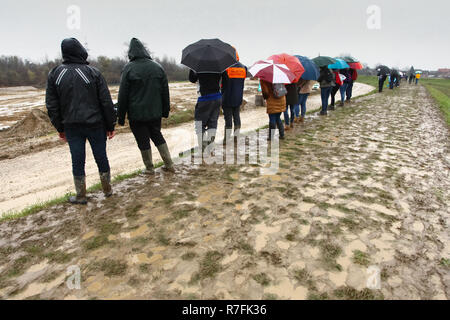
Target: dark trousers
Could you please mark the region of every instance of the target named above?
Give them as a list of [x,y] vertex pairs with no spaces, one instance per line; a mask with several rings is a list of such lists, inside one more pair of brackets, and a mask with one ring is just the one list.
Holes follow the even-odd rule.
[[[286,108],[285,112],[284,110],[284,119],[285,125],[289,125],[289,124],[294,122],[295,115],[294,111],[295,107],[295,105],[288,105]],[[289,110],[290,112],[290,119],[289,116]]]
[[235,129],[239,129],[241,127],[240,112],[240,107],[227,107],[223,106],[223,110],[225,121],[225,128],[228,129],[232,129],[234,122],[234,125]]
[[347,87],[346,90],[346,100],[348,101],[350,100],[352,96],[353,82],[352,80],[351,82],[349,82]]
[[322,108],[322,112],[326,112],[328,107],[328,101],[331,91],[332,87],[324,87],[326,88],[321,88],[321,96]]
[[270,136],[272,139],[272,134],[274,134],[274,130],[278,127],[280,137],[284,137],[284,129],[283,124],[281,120],[281,113],[276,113],[274,114],[269,114],[269,138]]
[[339,91],[340,87],[340,85],[336,84],[333,88],[332,86],[331,95],[331,105],[334,106],[335,104],[335,96],[338,91]]
[[196,123],[196,131],[197,135],[205,133],[206,130],[216,130],[219,116],[220,115],[221,99],[214,99],[216,100],[202,101],[198,101],[195,107],[195,111],[194,115]]
[[65,133],[70,149],[72,160],[72,170],[74,176],[85,176],[86,143],[87,139],[91,147],[94,158],[98,167],[99,172],[104,173],[110,171],[110,168],[106,151],[106,142],[107,138],[105,129],[102,127],[92,128],[81,127],[77,128],[65,128]]
[[379,79],[379,92],[382,92],[385,80],[386,80],[387,76],[385,74],[384,76],[380,76]]
[[166,142],[161,132],[161,118],[156,119],[149,121],[130,121],[130,127],[133,134],[138,145],[138,148],[142,151],[151,149],[150,140],[152,140],[156,147],[166,143]]

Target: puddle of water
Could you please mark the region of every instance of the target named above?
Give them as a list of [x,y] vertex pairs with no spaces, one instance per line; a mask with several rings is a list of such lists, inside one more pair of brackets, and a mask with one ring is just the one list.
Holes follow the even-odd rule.
[[278,298],[283,299],[302,300],[306,299],[308,291],[306,287],[300,286],[294,286],[291,282],[289,278],[284,277],[279,280],[278,285],[271,286],[264,289],[264,294],[275,294]]

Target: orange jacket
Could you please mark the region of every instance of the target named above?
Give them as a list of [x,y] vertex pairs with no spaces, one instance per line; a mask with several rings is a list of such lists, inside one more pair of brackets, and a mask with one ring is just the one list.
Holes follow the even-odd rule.
[[261,87],[263,96],[266,101],[267,107],[267,113],[270,114],[281,113],[285,111],[286,109],[286,100],[285,96],[278,98],[274,97],[273,93],[272,84],[266,81],[261,80]]

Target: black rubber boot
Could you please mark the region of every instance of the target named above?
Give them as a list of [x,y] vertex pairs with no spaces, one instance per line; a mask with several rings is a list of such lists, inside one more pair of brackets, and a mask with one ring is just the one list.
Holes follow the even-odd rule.
[[76,196],[72,196],[69,198],[69,202],[73,204],[87,204],[86,189],[86,181],[85,176],[74,176],[74,183],[76,192]]

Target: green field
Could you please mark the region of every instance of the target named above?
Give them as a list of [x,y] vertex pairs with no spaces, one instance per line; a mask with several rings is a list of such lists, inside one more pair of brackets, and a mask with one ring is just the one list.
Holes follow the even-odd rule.
[[378,78],[377,76],[359,75],[356,81],[357,82],[358,82],[374,86],[376,88],[378,88]]
[[450,79],[422,79],[418,82],[421,83],[426,87],[429,92],[439,105],[439,106],[443,113],[446,121],[449,126],[450,124]]

